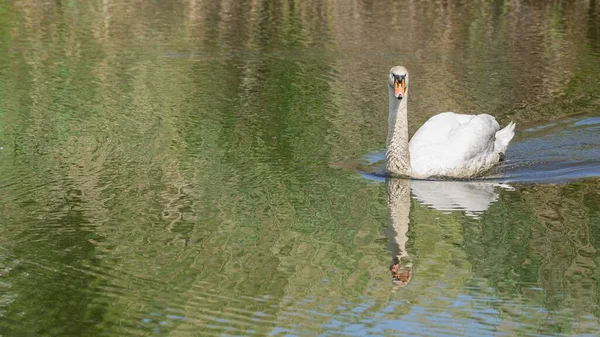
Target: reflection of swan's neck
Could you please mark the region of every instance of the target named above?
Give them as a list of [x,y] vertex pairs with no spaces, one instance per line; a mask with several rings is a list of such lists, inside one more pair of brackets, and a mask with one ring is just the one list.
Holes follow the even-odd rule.
[[409,227],[410,197],[410,180],[404,179],[398,179],[386,178],[387,196],[387,207],[390,224],[388,228],[390,239],[390,247],[392,255],[392,261],[397,260],[399,261],[409,256],[406,250],[406,242],[408,241],[407,234]]
[[386,146],[386,172],[392,176],[403,177],[409,177],[411,173],[410,166],[410,157],[408,145],[408,133],[407,110],[407,94],[403,99],[399,100],[394,96],[393,90],[390,86],[389,105],[388,132]]

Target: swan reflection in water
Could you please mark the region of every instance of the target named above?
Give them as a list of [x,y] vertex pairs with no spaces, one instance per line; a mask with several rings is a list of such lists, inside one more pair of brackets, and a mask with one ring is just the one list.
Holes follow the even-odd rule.
[[499,195],[495,191],[497,187],[509,190],[514,190],[510,185],[501,183],[481,181],[430,181],[417,180],[409,182],[410,184],[414,198],[421,203],[439,211],[464,211],[467,215],[476,216],[487,210],[491,204],[497,200]]
[[389,247],[391,254],[391,261],[389,269],[392,277],[392,283],[397,286],[404,287],[411,281],[414,265],[406,249],[407,235],[409,228],[410,200],[411,191],[417,201],[439,211],[462,211],[471,216],[477,216],[487,210],[491,204],[498,199],[498,195],[495,191],[496,187],[512,189],[509,185],[479,181],[426,181],[391,178],[387,178],[385,183],[387,195],[386,203],[389,223],[388,229]]
[[[500,182],[527,183],[555,183],[600,176],[600,136],[600,118],[596,116],[581,116],[567,118],[533,128],[524,130],[521,139],[511,144],[507,154],[508,160],[502,163],[495,174],[486,177]],[[418,202],[439,211],[462,211],[471,216],[478,216],[488,209],[498,198],[497,187],[512,190],[510,186],[487,180],[459,181],[434,181],[393,179],[382,177],[380,164],[386,159],[383,152],[375,152],[365,156],[368,163],[367,169],[361,169],[361,175],[367,179],[381,182],[385,179],[387,190],[387,205],[389,220],[389,240],[391,248],[392,260],[390,269],[393,273],[394,283],[403,286],[410,282],[414,265],[406,250],[407,234],[409,226],[410,192]]]

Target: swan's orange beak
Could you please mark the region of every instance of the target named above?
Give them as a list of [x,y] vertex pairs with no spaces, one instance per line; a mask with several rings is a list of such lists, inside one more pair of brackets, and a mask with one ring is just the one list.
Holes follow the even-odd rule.
[[394,82],[394,94],[397,99],[401,99],[404,97],[405,93],[405,81],[403,77],[401,80],[395,79]]

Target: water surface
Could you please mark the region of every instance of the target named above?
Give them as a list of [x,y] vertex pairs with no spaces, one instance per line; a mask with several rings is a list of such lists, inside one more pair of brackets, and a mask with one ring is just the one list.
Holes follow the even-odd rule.
[[[600,5],[595,1],[536,3],[521,1],[394,2],[390,1],[186,1],[106,1],[4,2],[0,4],[0,241],[0,334],[10,336],[407,335],[439,336],[526,335],[596,335],[600,329],[598,130],[600,55]],[[470,183],[372,181],[353,170],[339,170],[339,163],[357,161],[384,148],[387,126],[386,74],[391,66],[401,64],[411,70],[410,133],[432,115],[442,111],[492,114],[503,124],[516,121],[518,132],[505,163],[507,181]],[[392,286],[389,264],[398,257],[411,278],[405,287]]]

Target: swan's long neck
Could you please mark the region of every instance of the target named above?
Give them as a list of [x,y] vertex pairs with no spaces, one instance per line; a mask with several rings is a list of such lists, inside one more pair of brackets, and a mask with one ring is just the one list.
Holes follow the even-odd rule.
[[389,175],[397,177],[408,177],[411,175],[410,156],[408,144],[407,100],[407,95],[399,101],[394,95],[390,87],[389,106],[388,133],[386,147],[386,171]]

